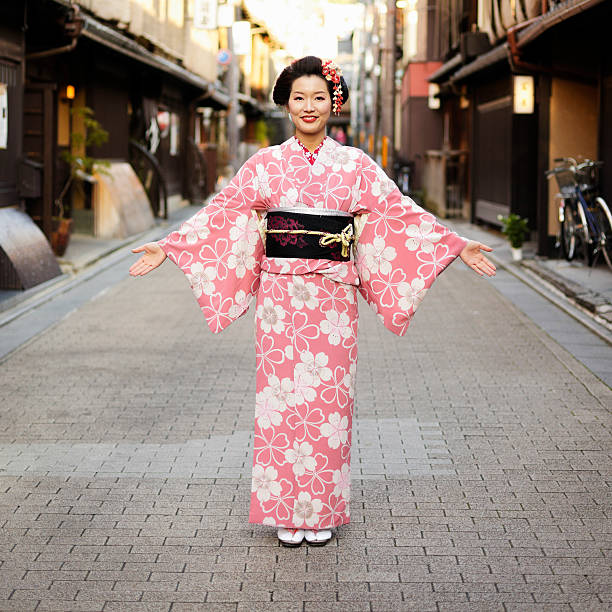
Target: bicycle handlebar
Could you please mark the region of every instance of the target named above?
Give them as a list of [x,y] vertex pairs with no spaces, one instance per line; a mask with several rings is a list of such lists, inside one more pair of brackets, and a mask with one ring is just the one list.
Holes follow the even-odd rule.
[[553,162],[558,163],[562,162],[566,163],[569,163],[574,166],[578,164],[575,158],[571,157],[562,157],[560,158],[554,158]]

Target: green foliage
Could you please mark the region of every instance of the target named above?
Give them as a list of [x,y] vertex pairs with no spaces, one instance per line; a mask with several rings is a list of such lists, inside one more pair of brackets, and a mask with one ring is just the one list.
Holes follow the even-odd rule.
[[[85,191],[83,181],[90,182],[94,180],[92,175],[96,172],[108,174],[106,168],[110,167],[110,163],[87,155],[87,148],[93,146],[100,146],[108,141],[109,134],[94,117],[94,111],[88,107],[81,107],[70,110],[72,117],[81,117],[85,132],[73,131],[70,135],[70,141],[71,145],[69,149],[61,153],[61,158],[70,166],[70,174],[59,195],[55,200],[56,218],[61,219],[70,218],[72,213],[70,203],[65,201],[66,196],[72,186],[77,187],[84,195]],[[74,149],[84,152],[83,156],[73,153]]]
[[502,233],[507,236],[512,248],[520,248],[529,234],[528,222],[528,218],[521,218],[518,214],[512,213],[507,216],[498,215],[498,219],[502,224]]
[[[88,107],[80,107],[71,110],[72,117],[76,116],[81,118],[85,129],[85,133],[74,131],[70,134],[71,142],[70,150],[64,151],[61,155],[62,159],[68,163],[70,167],[72,177],[82,178],[86,175],[91,176],[95,171],[104,172],[104,168],[109,167],[110,163],[87,155],[87,148],[94,146],[100,146],[108,141],[109,134],[94,117],[94,111]],[[75,148],[84,149],[85,153],[82,155],[76,155],[72,152]]]
[[255,138],[258,143],[265,145],[268,141],[268,128],[267,123],[261,119],[256,122],[255,127]]

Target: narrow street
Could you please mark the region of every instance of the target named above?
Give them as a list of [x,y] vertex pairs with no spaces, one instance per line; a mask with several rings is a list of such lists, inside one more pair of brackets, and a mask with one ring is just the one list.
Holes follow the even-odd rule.
[[491,282],[480,279],[459,262],[444,273],[427,297],[405,339],[387,333],[361,300],[360,345],[352,466],[352,520],[326,548],[281,549],[272,528],[247,524],[255,386],[252,311],[217,337],[209,332],[182,274],[168,262],[157,274],[138,279],[124,278],[19,349],[0,365],[1,440],[0,610],[270,611],[585,610],[612,609],[610,481],[612,466],[612,391],[506,297],[511,286],[502,272]]

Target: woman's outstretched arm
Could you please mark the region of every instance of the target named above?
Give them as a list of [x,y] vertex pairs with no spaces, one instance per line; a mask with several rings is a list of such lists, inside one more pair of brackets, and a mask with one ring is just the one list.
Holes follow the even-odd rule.
[[494,276],[496,271],[496,267],[481,251],[491,252],[493,249],[477,241],[469,240],[468,242],[459,255],[463,262],[481,276]]
[[132,249],[132,252],[137,253],[144,252],[144,254],[130,267],[129,272],[131,276],[143,276],[156,268],[163,263],[167,256],[163,249],[162,249],[157,242],[150,242]]

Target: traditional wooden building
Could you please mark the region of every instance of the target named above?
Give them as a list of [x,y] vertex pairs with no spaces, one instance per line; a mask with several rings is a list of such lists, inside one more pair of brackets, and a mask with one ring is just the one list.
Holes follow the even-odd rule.
[[435,2],[434,10],[438,40],[448,41],[441,58],[443,64],[429,75],[429,82],[439,87],[440,111],[444,133],[440,151],[467,147],[468,170],[464,202],[473,221],[498,225],[497,215],[514,212],[528,218],[537,239],[539,255],[554,255],[558,221],[555,200],[556,186],[548,183],[544,175],[558,157],[583,157],[603,160],[602,187],[605,195],[612,196],[612,122],[611,53],[605,39],[612,19],[612,3],[599,0],[531,1],[489,0],[457,0],[450,3]]
[[[217,58],[222,32],[214,23],[195,25],[195,1],[169,0],[152,8],[134,0],[114,4],[99,0],[22,0],[0,4],[0,104],[4,104],[0,126],[0,289],[24,289],[61,273],[48,247],[62,212],[69,208],[74,229],[102,237],[123,237],[145,229],[158,217],[190,201],[202,201],[216,186],[219,164],[226,163],[226,111],[231,102]],[[246,64],[238,101],[246,119],[243,134],[255,143],[254,126],[261,115],[260,100],[267,98],[268,72],[260,69],[254,98],[249,89],[249,68]],[[66,189],[75,159],[103,160],[108,164],[90,179],[81,173],[77,178],[83,189]],[[32,252],[32,235],[36,237],[46,265],[35,265],[23,255]],[[265,31],[258,36],[256,56],[265,58]],[[87,140],[91,130],[107,130],[108,139]],[[20,274],[16,270],[41,270],[41,274]]]

